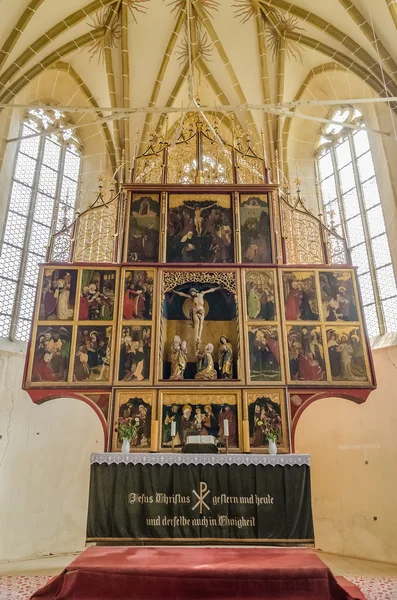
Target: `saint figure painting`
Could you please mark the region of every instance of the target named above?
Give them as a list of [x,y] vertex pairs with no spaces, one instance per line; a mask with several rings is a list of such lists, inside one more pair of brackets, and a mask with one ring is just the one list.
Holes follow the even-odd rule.
[[71,345],[72,327],[68,326],[38,326],[37,328],[34,353],[31,378],[32,382],[66,382],[68,379],[68,375]]
[[284,298],[285,310],[285,319],[288,321],[315,321],[319,320],[319,316],[317,292],[314,272],[308,271],[295,270],[297,271],[283,271],[282,276]]
[[352,275],[352,271],[344,271],[324,271],[319,273],[322,307],[324,318],[327,322],[336,321],[358,321],[357,304],[354,289]]
[[88,320],[93,321],[105,321],[112,320],[114,315],[114,310],[116,286],[116,270],[99,270],[84,269],[81,274],[81,288],[79,304],[79,320],[84,321]]
[[97,382],[109,382],[111,376],[112,330],[112,326],[79,326],[77,332],[76,345],[73,369],[73,381],[90,383]]
[[138,325],[134,326],[122,326],[119,366],[119,381],[133,383],[146,381],[149,379],[150,371],[151,343],[151,338],[152,330],[151,326],[145,326]]
[[158,259],[159,247],[160,211],[159,194],[153,194],[144,195],[140,194],[134,194],[131,201],[129,221],[129,228],[127,250],[127,262],[157,262]]
[[249,320],[275,321],[276,317],[276,309],[274,283],[274,275],[272,270],[257,270],[246,272],[246,288],[247,310],[247,316]]
[[76,294],[77,270],[72,269],[44,268],[42,276],[42,287],[39,311],[39,320],[57,320],[61,321],[72,320],[74,317],[74,310]]
[[320,326],[287,326],[287,341],[289,360],[290,379],[293,381],[318,382],[326,380],[326,370],[323,343]]
[[241,195],[240,202],[241,240],[242,263],[272,263],[272,253],[271,236],[269,212],[269,204],[267,195]]
[[154,271],[138,270],[129,271],[125,272],[123,307],[123,320],[130,320],[135,319],[152,320],[153,288],[154,290]]
[[278,328],[274,326],[263,325],[265,326],[248,326],[249,369],[251,381],[281,381],[282,375],[281,376],[280,352]]
[[334,381],[353,382],[368,381],[367,369],[366,366],[362,331],[360,327],[349,327],[337,325],[331,328],[327,328],[327,347],[330,365],[332,380]]
[[238,436],[237,405],[234,397],[231,402],[222,402],[221,398],[216,402],[211,403],[207,402],[204,394],[202,399],[192,402],[184,402],[176,396],[174,402],[168,401],[163,404],[162,415],[162,421],[161,444],[163,448],[170,448],[172,444],[171,428],[174,421],[176,423],[174,441],[174,447],[183,447],[187,442],[188,436],[207,435],[211,435],[218,439],[221,444],[225,444],[225,420],[228,420],[228,441],[230,449],[238,447]]

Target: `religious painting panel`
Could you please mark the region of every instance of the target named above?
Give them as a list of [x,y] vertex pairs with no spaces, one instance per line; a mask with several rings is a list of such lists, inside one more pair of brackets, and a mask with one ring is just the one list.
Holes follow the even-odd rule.
[[273,263],[272,240],[269,209],[269,198],[267,194],[240,194],[240,224],[241,246],[241,259],[242,263]]
[[364,384],[372,383],[372,379],[370,373],[366,344],[362,327],[347,325],[334,325],[326,327],[327,350],[332,381],[345,384],[358,386]]
[[319,306],[315,271],[297,270],[292,271],[282,270],[281,273],[282,280],[281,281],[282,305],[284,306],[284,316],[286,321],[319,321]]
[[127,229],[128,233],[126,242],[125,255],[126,262],[157,262],[159,254],[160,209],[160,195],[155,193],[142,192],[133,194],[130,203]]
[[[159,410],[160,430],[160,450],[165,451],[172,449],[172,440],[171,431],[172,423],[176,422],[174,442],[174,448],[178,450],[183,448],[187,442],[188,436],[198,436],[211,435],[216,438],[221,449],[226,447],[225,431],[228,427],[228,444],[230,452],[242,450],[241,412],[241,400],[239,391],[225,391],[221,392],[203,390],[197,393],[190,390],[160,391],[160,406]],[[225,421],[229,422],[227,427]]]
[[241,379],[240,366],[239,317],[237,275],[235,271],[212,272],[208,271],[162,271],[162,310],[160,318],[160,346],[156,355],[161,358],[157,374],[158,381],[187,382],[187,381],[218,384],[222,381]]
[[234,244],[233,240],[234,232],[231,199],[230,194],[216,194],[209,192],[204,194],[169,194],[167,225],[166,258],[168,263],[228,263],[233,262],[234,254]]
[[141,452],[150,451],[157,440],[152,439],[153,422],[155,421],[156,413],[156,391],[144,391],[131,389],[133,390],[116,390],[115,394],[114,413],[113,419],[114,423],[112,442],[112,452],[121,451],[123,438],[130,439],[130,452]]
[[138,325],[122,324],[120,330],[120,335],[118,345],[118,362],[116,374],[119,384],[123,384],[131,386],[139,385],[149,385],[152,377],[152,367],[151,363],[152,355],[151,349],[153,340],[152,336],[153,330],[151,325]]
[[286,348],[288,351],[288,366],[289,382],[294,384],[299,383],[313,384],[320,383],[327,380],[326,361],[322,331],[320,326],[308,325],[306,326],[286,325]]
[[82,269],[80,275],[81,279],[80,284],[79,312],[78,317],[79,321],[111,321],[115,318],[116,301],[118,290],[118,270],[113,269],[94,268],[96,269]]
[[75,347],[73,363],[73,382],[82,385],[101,385],[111,382],[112,378],[114,349],[113,348],[113,326],[95,325],[84,325],[78,327],[75,343]]
[[275,271],[272,269],[256,269],[249,271],[243,271],[243,283],[245,291],[244,300],[245,298],[245,312],[247,320],[266,321],[278,321],[278,302]]
[[331,322],[339,321],[354,322],[359,320],[357,297],[354,278],[354,271],[350,270],[328,270],[319,272],[319,276],[321,295],[321,303],[323,318],[324,321]]
[[153,319],[153,304],[155,277],[155,269],[143,269],[131,270],[127,269],[123,271],[123,295],[121,304],[122,318],[124,321],[139,320],[149,321]]
[[34,334],[32,344],[32,350],[30,356],[30,365],[28,378],[28,383],[36,384],[51,383],[51,386],[56,385],[63,384],[68,381],[72,335],[72,326],[44,325],[37,325]]
[[256,453],[261,453],[268,452],[269,443],[269,439],[275,441],[279,453],[289,453],[289,430],[287,416],[286,396],[285,390],[265,389],[246,390],[244,393],[244,411],[248,418],[249,436],[249,447],[251,452]]
[[280,383],[284,381],[284,367],[282,357],[282,346],[279,328],[277,325],[262,324],[254,325],[251,324],[246,326],[247,332],[247,363],[248,383],[268,382],[269,383]]
[[57,321],[69,321],[75,319],[75,307],[77,284],[77,269],[69,268],[65,268],[43,267],[40,274],[41,286],[40,301],[38,315],[38,320]]

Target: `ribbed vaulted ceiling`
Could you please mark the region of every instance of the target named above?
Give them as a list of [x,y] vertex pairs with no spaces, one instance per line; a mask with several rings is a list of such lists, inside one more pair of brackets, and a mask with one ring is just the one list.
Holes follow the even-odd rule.
[[[189,106],[189,73],[193,74],[194,96],[209,106],[287,102],[299,97],[311,76],[326,70],[348,70],[365,82],[361,97],[377,94],[397,96],[397,4],[395,0],[296,0],[295,4],[282,0],[97,0],[88,3],[83,0],[32,0],[30,4],[23,0],[1,0],[0,5],[1,22],[0,49],[0,103],[18,102],[20,92],[47,69],[67,70],[93,106],[107,107],[170,106]],[[150,131],[158,126],[160,114],[148,115],[141,113],[130,117],[130,126],[124,129],[123,121],[112,121],[102,126],[114,164],[120,160],[122,147],[129,157],[134,149],[137,128],[140,140],[146,140]],[[256,111],[236,110],[236,120],[242,128],[251,130],[254,141],[259,142],[262,127],[268,140],[277,143],[286,119]],[[37,100],[46,101],[37,91]],[[70,106],[75,102],[71,93]],[[326,108],[320,114],[326,116]]]

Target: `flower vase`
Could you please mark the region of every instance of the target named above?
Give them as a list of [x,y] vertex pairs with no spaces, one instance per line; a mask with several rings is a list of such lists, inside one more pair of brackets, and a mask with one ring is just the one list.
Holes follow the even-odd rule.
[[277,446],[275,441],[269,439],[268,442],[268,450],[269,454],[273,455],[277,454]]
[[121,452],[124,453],[129,453],[130,451],[130,440],[125,438],[124,438],[122,442]]

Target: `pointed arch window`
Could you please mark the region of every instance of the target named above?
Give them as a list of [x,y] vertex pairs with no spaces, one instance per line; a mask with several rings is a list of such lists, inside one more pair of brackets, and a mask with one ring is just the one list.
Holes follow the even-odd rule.
[[[327,124],[323,128],[316,157],[317,170],[326,221],[329,226],[335,226],[336,230],[347,239],[351,252],[353,264],[358,267],[358,276],[369,335],[374,336],[397,330],[397,289],[377,180],[368,136],[362,114],[348,105],[333,111],[329,118],[341,124]],[[360,128],[356,129],[347,128],[346,124],[354,124]]]
[[[32,109],[27,112],[23,121],[20,135],[27,139],[20,140],[16,156],[11,184],[10,198],[1,241],[0,272],[0,336],[14,340],[27,341],[29,337],[36,291],[39,263],[44,262],[51,235],[60,229],[66,220],[70,223],[74,216],[81,165],[81,146],[73,131],[71,131],[63,113],[55,110]],[[44,136],[29,137],[49,129],[63,128],[61,132]]]

